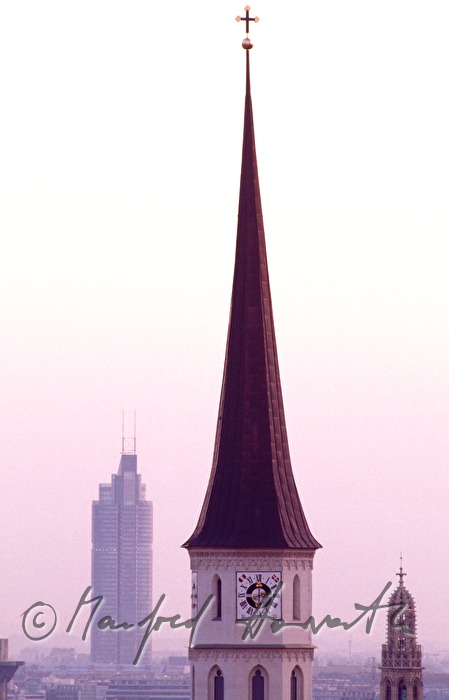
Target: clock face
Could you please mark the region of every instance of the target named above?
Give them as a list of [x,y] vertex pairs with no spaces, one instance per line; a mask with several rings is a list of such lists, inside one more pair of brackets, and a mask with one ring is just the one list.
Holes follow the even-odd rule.
[[242,619],[254,616],[259,616],[264,614],[272,618],[281,619],[281,598],[280,594],[281,572],[236,572],[236,589],[237,619]]

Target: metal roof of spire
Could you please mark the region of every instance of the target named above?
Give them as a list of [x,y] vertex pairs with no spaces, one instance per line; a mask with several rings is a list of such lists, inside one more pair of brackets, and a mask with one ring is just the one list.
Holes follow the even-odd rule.
[[[248,36],[241,42],[246,52],[246,89],[240,194],[234,276],[225,363],[212,470],[203,506],[196,529],[184,547],[263,548],[287,548],[316,549],[321,546],[311,534],[297,492],[290,460],[277,355],[258,176],[250,85],[249,51],[252,43]],[[248,32],[249,7],[245,7],[246,21]]]

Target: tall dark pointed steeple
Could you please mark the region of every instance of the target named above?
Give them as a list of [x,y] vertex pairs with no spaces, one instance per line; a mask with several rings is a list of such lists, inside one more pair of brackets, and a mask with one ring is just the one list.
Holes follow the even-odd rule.
[[[297,492],[290,461],[277,356],[258,177],[250,87],[249,49],[253,46],[249,35],[250,8],[245,6],[246,16],[237,18],[246,22],[246,38],[241,42],[246,52],[246,95],[235,267],[225,363],[212,470],[198,525],[187,543],[192,574],[192,618],[205,610],[189,651],[193,696],[198,700],[214,698],[266,698],[268,693],[279,700],[290,700],[294,697],[312,700],[312,666],[314,649],[310,629],[289,625],[274,633],[271,624],[264,624],[263,618],[303,621],[312,617],[312,573],[315,550],[320,546],[310,533]],[[255,619],[258,632],[248,640],[241,627]]]
[[225,363],[212,471],[198,525],[185,547],[260,548],[285,548],[316,549],[321,546],[311,534],[296,489],[290,460],[275,337],[256,155],[250,84],[249,49],[251,45],[248,37],[243,43],[246,53],[246,89],[242,159],[235,266]]

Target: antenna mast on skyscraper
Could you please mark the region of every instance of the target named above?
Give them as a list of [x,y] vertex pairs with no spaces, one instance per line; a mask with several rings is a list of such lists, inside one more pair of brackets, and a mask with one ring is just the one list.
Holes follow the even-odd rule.
[[134,409],[134,418],[133,437],[125,437],[125,413],[122,409],[122,443],[121,454],[136,454],[136,409]]

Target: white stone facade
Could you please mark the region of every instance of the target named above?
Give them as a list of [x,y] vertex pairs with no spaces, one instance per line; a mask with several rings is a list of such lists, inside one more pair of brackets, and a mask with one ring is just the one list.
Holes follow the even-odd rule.
[[[312,586],[313,550],[229,550],[212,549],[193,549],[189,550],[194,588],[192,599],[192,618],[203,606],[212,593],[214,597],[198,624],[189,653],[192,677],[192,700],[294,700],[312,700],[312,672],[313,650],[310,628],[304,629],[298,625],[307,621],[312,614]],[[280,572],[282,581],[280,618],[289,625],[273,632],[269,619],[263,622],[254,639],[246,632],[248,626],[238,621],[237,572]],[[257,675],[255,682],[258,689],[253,689],[253,679]],[[217,601],[221,587],[221,604]]]

